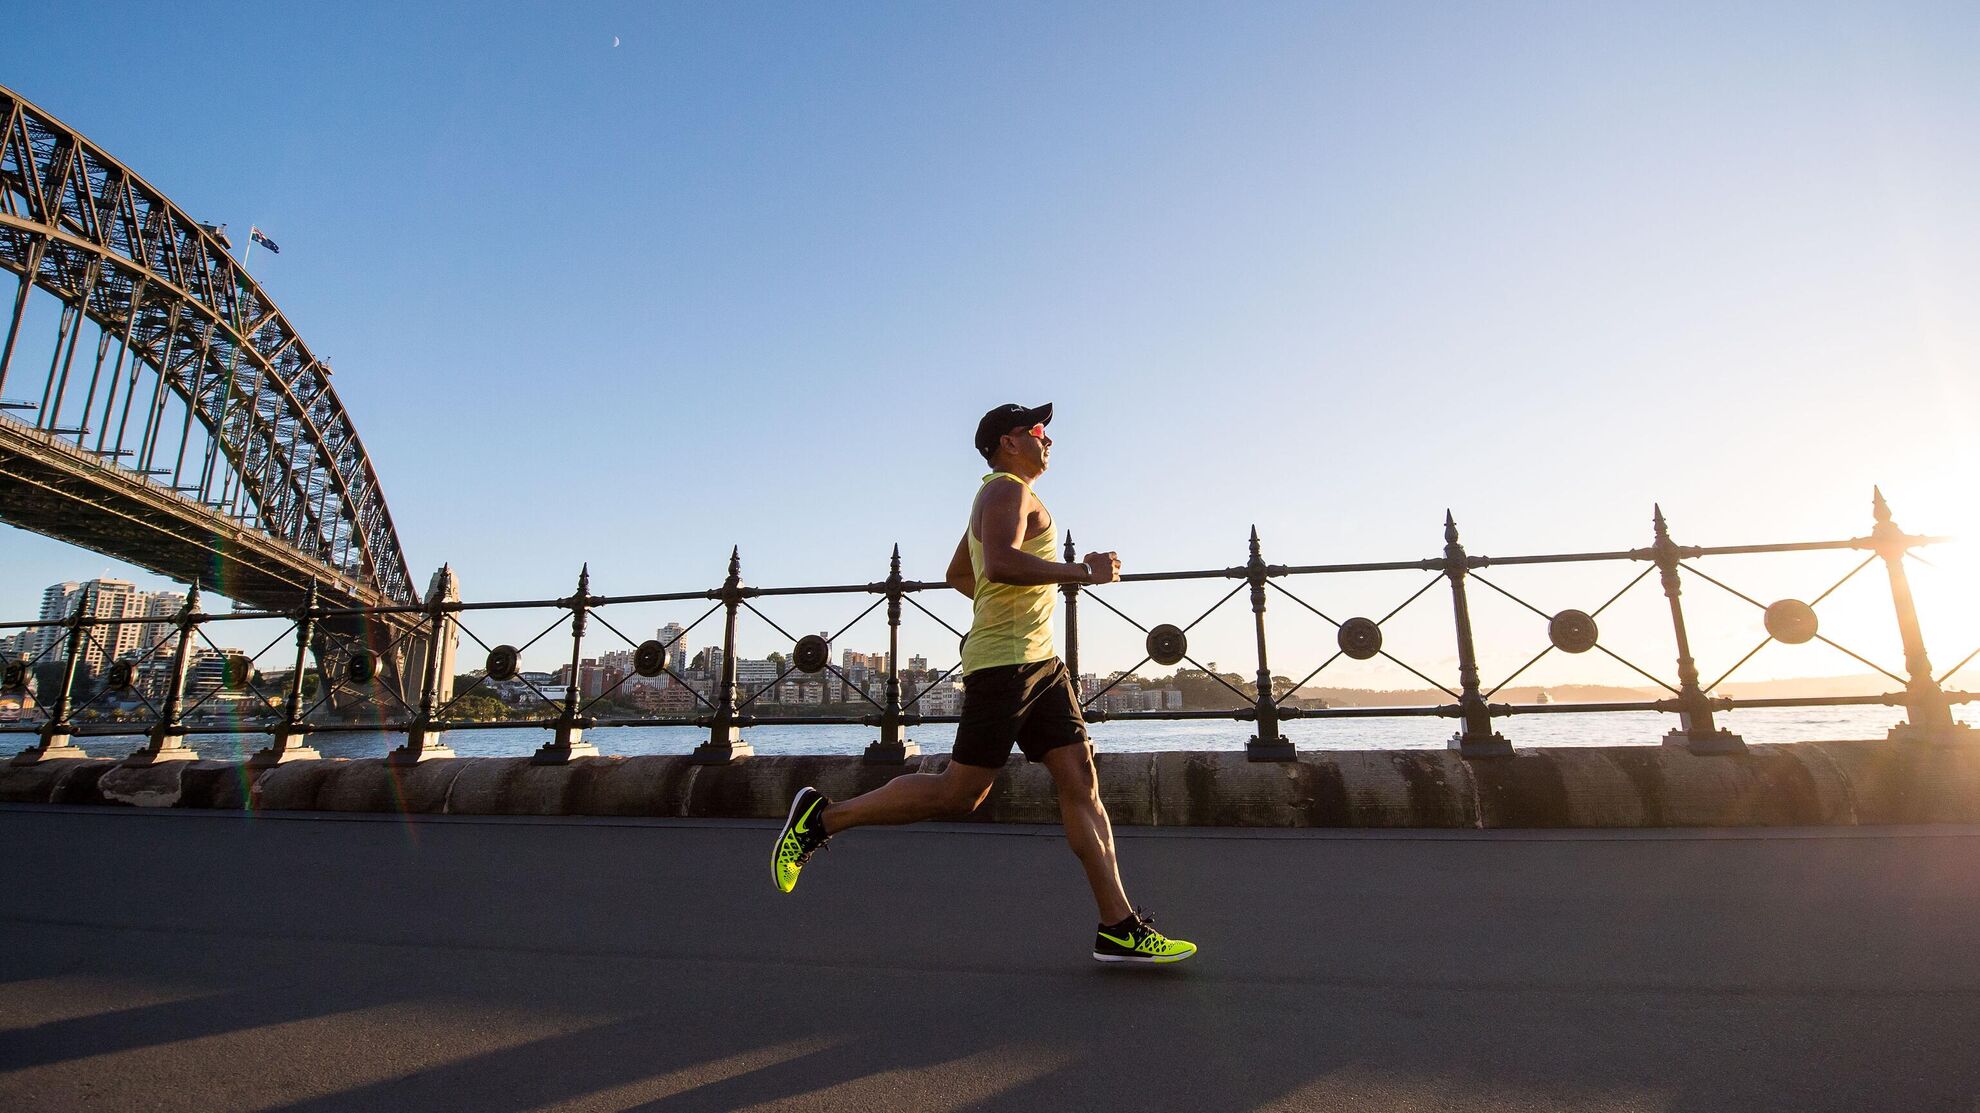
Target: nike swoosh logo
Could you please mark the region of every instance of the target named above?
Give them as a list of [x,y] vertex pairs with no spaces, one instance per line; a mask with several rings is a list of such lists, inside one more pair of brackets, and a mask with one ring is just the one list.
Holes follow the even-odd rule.
[[800,818],[794,829],[794,833],[800,834],[804,834],[808,833],[808,821],[817,808],[817,803],[815,800],[812,805],[806,809],[805,813]]
[[1112,936],[1104,932],[1097,932],[1101,937],[1125,948],[1134,949],[1134,945],[1131,939],[1123,939]]

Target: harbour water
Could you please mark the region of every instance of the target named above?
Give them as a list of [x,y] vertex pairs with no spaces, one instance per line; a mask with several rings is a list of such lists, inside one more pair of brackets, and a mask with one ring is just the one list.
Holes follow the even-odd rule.
[[[1887,707],[1754,708],[1720,716],[1720,723],[1752,743],[1881,738],[1904,717],[1902,709]],[[1652,711],[1534,715],[1495,720],[1495,727],[1517,747],[1657,744],[1677,723],[1677,716]],[[1455,720],[1432,718],[1296,720],[1283,724],[1283,733],[1302,750],[1442,748],[1456,727]],[[1243,722],[1193,720],[1095,723],[1090,728],[1096,747],[1103,752],[1242,749],[1252,730]],[[743,735],[759,754],[857,754],[878,737],[875,727],[765,724],[749,728]],[[706,731],[690,726],[595,727],[586,736],[608,755],[687,754],[706,737]],[[551,737],[547,729],[505,729],[451,731],[444,740],[460,756],[527,756]],[[380,757],[402,742],[402,735],[383,732],[338,732],[315,735],[311,742],[326,758]],[[269,743],[266,735],[198,735],[188,740],[205,758],[236,759]],[[954,724],[929,724],[909,732],[925,753],[947,753],[954,739]],[[143,741],[137,736],[81,738],[82,749],[95,756],[124,756]],[[33,736],[12,735],[24,747]],[[16,748],[0,736],[0,749]],[[1956,716],[1970,721],[1977,717],[1970,712]]]

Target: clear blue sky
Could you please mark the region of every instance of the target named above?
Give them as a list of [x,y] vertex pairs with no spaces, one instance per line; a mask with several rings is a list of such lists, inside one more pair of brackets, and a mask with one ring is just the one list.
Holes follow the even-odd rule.
[[[380,473],[416,578],[451,560],[471,597],[565,594],[583,560],[604,592],[712,585],[733,542],[760,584],[874,580],[897,539],[913,576],[938,578],[982,469],[967,441],[979,413],[1002,401],[1057,402],[1054,467],[1039,491],[1084,547],[1117,548],[1128,571],[1238,563],[1252,522],[1274,561],[1309,562],[1429,556],[1449,506],[1476,552],[1642,545],[1656,499],[1688,542],[1836,537],[1867,529],[1870,485],[1881,482],[1908,527],[1980,533],[1980,66],[1980,9],[1970,4],[1430,5],[422,5],[32,5],[9,14],[0,79],[104,145],[200,218],[265,228],[284,248],[252,267],[316,350],[327,355]],[[0,607],[27,616],[46,582],[101,573],[104,559],[13,530],[0,535]],[[1524,579],[1545,606],[1592,605],[1610,577]],[[1767,596],[1819,592],[1827,569],[1751,572]],[[1199,593],[1147,594],[1144,621],[1190,618]],[[1391,590],[1327,586],[1341,611],[1376,611]],[[1763,673],[1859,671],[1847,659],[1782,659]],[[1964,653],[1980,627],[1971,599],[1938,654]],[[1873,591],[1863,636],[1892,641]],[[1524,628],[1494,652],[1517,664],[1535,633]],[[1749,616],[1708,648],[1743,651]],[[1241,661],[1242,623],[1218,657]],[[1097,647],[1130,644],[1092,622]]]

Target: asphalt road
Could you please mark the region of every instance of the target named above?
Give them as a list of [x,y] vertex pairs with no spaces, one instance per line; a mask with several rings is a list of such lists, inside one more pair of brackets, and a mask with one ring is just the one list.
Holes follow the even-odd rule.
[[1088,959],[1093,915],[1057,828],[942,826],[852,833],[815,861],[794,896],[771,889],[768,827],[748,823],[291,817],[0,807],[0,1109],[13,1110],[986,1110],[1968,1110],[1980,1102],[1980,828],[1592,834],[1121,832],[1129,892],[1203,952],[1178,968],[1119,970]]

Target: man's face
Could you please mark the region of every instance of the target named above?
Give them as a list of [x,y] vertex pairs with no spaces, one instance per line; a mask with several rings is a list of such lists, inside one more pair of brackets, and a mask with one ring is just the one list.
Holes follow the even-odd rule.
[[1017,460],[1030,466],[1041,473],[1048,465],[1052,441],[1046,433],[1043,423],[1015,429],[1005,435],[1004,442],[1014,454]]

